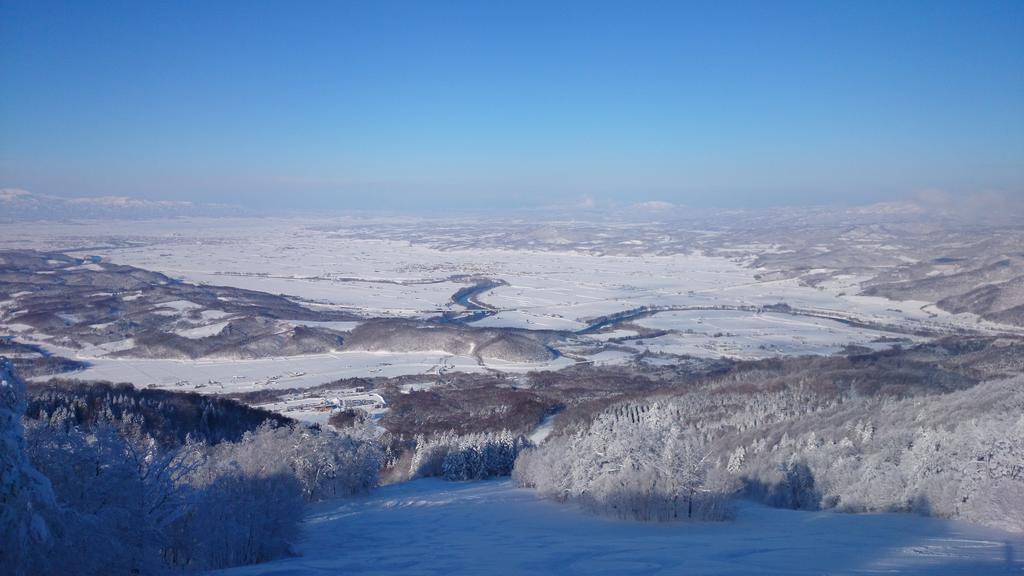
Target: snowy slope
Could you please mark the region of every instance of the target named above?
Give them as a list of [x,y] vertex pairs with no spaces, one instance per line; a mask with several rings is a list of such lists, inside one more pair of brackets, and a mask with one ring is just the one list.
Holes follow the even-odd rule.
[[453,483],[430,479],[385,487],[365,498],[324,503],[310,508],[304,540],[297,546],[300,557],[219,572],[224,575],[411,574],[772,574],[1019,574],[1024,572],[1024,536],[952,521],[901,514],[848,514],[780,510],[741,502],[734,523],[658,524],[613,521],[586,515],[568,506],[537,500],[533,491],[513,488],[508,481]]

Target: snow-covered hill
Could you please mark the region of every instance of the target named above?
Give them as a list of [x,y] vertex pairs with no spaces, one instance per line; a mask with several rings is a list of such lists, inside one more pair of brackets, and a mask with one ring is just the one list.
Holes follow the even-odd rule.
[[572,508],[537,499],[533,491],[513,488],[509,481],[455,483],[426,479],[382,488],[368,497],[323,503],[310,508],[298,557],[220,572],[224,576],[260,575],[459,574],[590,574],[690,574],[905,574],[954,575],[1017,574],[1024,570],[1024,536],[959,522],[902,514],[849,514],[781,510],[741,502],[735,521],[716,523],[639,523],[610,520],[587,515]]

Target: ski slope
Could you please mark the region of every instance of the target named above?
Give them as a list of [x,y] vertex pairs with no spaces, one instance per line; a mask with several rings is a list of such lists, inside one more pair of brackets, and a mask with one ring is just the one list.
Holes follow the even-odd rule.
[[850,514],[780,510],[745,502],[738,505],[735,522],[650,524],[610,520],[588,515],[570,506],[539,500],[531,490],[513,488],[508,480],[460,483],[426,479],[381,488],[367,497],[311,505],[303,539],[296,548],[300,556],[269,563],[216,572],[223,575],[333,575],[406,574],[427,575],[578,574],[583,575],[888,574],[973,575],[1024,573],[1024,534],[1013,534],[960,522],[902,514]]

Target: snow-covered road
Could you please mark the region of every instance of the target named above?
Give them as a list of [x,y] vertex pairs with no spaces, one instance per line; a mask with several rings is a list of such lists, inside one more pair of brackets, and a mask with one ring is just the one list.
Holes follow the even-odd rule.
[[513,488],[509,481],[454,483],[428,479],[381,488],[368,497],[323,503],[310,507],[304,540],[297,546],[298,557],[218,573],[236,575],[315,575],[412,574],[421,575],[560,574],[670,575],[717,574],[942,574],[957,575],[1024,574],[1024,534],[1012,534],[965,523],[901,514],[848,514],[780,510],[741,502],[734,522],[654,524],[610,520],[587,515],[569,506],[538,500],[532,491]]

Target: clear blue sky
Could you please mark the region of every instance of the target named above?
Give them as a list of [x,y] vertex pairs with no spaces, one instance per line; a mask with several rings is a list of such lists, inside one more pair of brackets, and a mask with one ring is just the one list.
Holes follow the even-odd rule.
[[993,190],[1016,196],[1024,192],[1024,1],[691,2],[297,1],[50,2],[0,0],[0,186],[64,195],[119,195],[309,207],[416,208],[446,202],[495,207],[572,202],[584,196],[624,204],[653,199],[698,206],[734,206],[877,201],[932,188],[958,194]]

